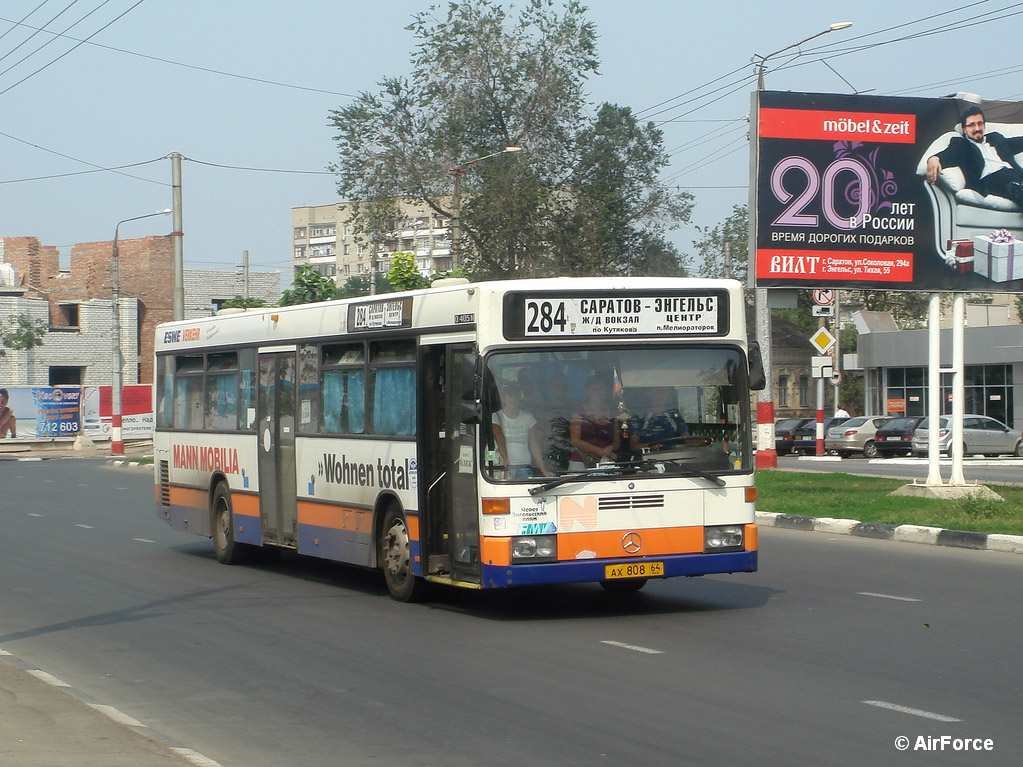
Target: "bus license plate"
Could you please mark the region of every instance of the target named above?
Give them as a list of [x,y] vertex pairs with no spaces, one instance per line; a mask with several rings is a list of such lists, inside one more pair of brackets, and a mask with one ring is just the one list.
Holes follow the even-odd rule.
[[664,575],[664,566],[663,562],[638,562],[636,563],[609,565],[605,566],[605,580],[617,579],[643,577],[659,577]]

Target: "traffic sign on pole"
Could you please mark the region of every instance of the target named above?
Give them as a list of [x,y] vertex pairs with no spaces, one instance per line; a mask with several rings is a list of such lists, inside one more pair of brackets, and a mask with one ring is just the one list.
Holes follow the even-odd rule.
[[834,302],[835,292],[833,289],[814,289],[812,292],[813,299],[816,304],[820,306],[830,305]]
[[810,338],[810,342],[821,355],[826,354],[836,344],[836,339],[834,335],[828,331],[826,327],[821,326]]

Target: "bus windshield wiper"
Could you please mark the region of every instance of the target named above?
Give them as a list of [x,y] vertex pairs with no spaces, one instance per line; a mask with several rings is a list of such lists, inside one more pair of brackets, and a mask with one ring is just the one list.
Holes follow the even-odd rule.
[[682,472],[690,476],[694,476],[706,479],[721,487],[726,486],[726,482],[720,477],[714,474],[697,469],[682,462],[682,459],[674,458],[667,458],[658,460],[649,460],[643,463],[652,465],[644,466],[644,468],[656,468],[656,464],[661,464],[660,472],[663,472],[663,464],[669,464],[674,467],[682,470]]
[[690,466],[675,458],[651,459],[606,464],[588,469],[578,473],[562,475],[530,489],[529,494],[535,496],[566,483],[614,479],[629,471],[653,471],[661,474],[665,473],[665,464],[669,464],[687,475],[705,479],[723,488],[727,483],[718,476]]
[[616,478],[629,469],[634,470],[641,467],[639,462],[622,462],[620,463],[608,463],[589,468],[576,473],[562,475],[549,480],[540,485],[529,489],[530,495],[537,495],[565,483],[612,479]]

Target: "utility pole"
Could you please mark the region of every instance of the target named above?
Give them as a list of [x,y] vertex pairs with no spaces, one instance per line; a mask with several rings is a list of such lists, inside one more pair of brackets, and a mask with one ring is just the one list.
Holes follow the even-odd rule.
[[724,244],[724,276],[727,280],[731,278],[731,243],[727,239]]
[[243,250],[242,268],[243,282],[243,297],[247,302],[250,296],[249,279],[249,250]]
[[173,276],[172,319],[177,320],[184,319],[183,249],[182,189],[181,160],[183,156],[179,153],[174,152],[170,154],[172,166],[172,187],[173,193],[172,206],[173,216],[172,225],[173,251],[174,255]]

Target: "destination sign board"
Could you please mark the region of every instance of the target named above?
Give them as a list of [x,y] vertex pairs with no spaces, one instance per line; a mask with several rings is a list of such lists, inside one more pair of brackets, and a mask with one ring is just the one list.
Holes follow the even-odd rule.
[[505,336],[510,339],[543,338],[610,337],[717,336],[728,332],[728,295],[722,291],[695,291],[663,293],[623,294],[617,291],[597,294],[509,294],[506,300]]

